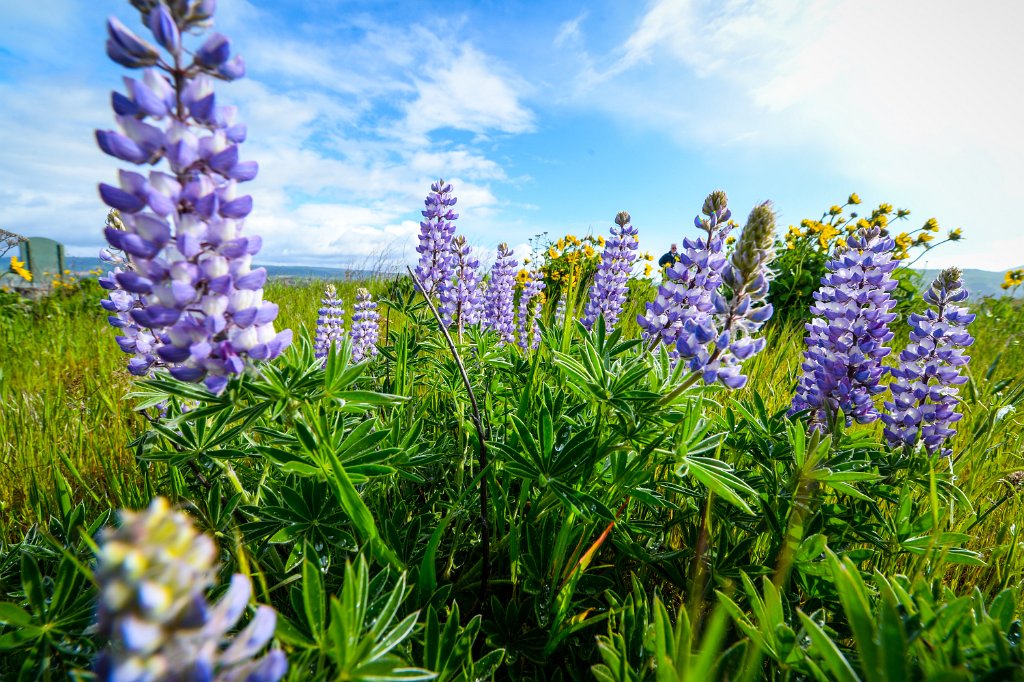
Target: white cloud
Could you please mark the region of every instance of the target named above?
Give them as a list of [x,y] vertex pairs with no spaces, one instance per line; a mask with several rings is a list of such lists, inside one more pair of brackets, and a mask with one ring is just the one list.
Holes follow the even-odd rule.
[[[825,172],[847,180],[849,187],[936,215],[944,225],[964,227],[967,242],[935,252],[934,261],[1003,269],[1024,261],[1014,222],[993,219],[1024,201],[1024,138],[1017,129],[1024,118],[1024,92],[1015,85],[1021,61],[1017,31],[1024,19],[1024,4],[987,2],[982,8],[951,0],[923,3],[880,0],[772,1],[659,0],[651,3],[629,36],[602,61],[583,52],[576,99],[583,106],[595,106],[630,123],[663,131],[686,147],[752,149],[790,159],[803,154],[809,169],[788,168],[790,174]],[[1002,241],[1011,250],[993,253],[991,244]],[[622,101],[643,102],[642,106],[621,107]]]

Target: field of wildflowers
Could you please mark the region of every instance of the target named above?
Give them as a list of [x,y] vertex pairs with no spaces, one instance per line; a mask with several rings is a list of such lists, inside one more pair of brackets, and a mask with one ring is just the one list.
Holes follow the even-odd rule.
[[[859,198],[779,235],[771,202],[754,205],[740,225],[723,190],[709,193],[675,261],[656,277],[628,212],[613,216],[606,234],[547,239],[522,263],[504,243],[487,269],[458,229],[457,188],[440,178],[426,192],[415,269],[358,282],[282,282],[252,264],[262,240],[243,229],[254,200],[239,189],[259,168],[238,158],[246,127],[214,94],[215,81],[242,78],[245,65],[218,33],[187,54],[180,35],[205,29],[212,2],[132,0],[153,42],[111,18],[107,51],[115,62],[143,73],[112,98],[118,129],[96,132],[103,152],[149,172],[121,169],[117,186],[104,183],[108,271],[97,279],[63,280],[39,301],[0,294],[0,679],[203,680],[797,680],[1016,679],[1024,675],[1022,624],[1024,444],[1022,310],[1012,299],[973,301],[953,267],[919,290],[904,266],[914,248],[930,248],[937,221],[904,233],[890,227],[910,213],[883,204],[866,219],[844,214]],[[11,275],[27,278],[23,262],[13,259]]]

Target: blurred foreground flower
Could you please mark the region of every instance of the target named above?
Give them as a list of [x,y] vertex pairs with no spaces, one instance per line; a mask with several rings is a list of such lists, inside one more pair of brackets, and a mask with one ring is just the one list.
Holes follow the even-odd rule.
[[96,131],[96,139],[103,152],[134,165],[152,165],[166,159],[170,172],[152,171],[147,175],[121,170],[118,185],[99,184],[101,199],[121,214],[121,226],[108,226],[105,233],[111,247],[126,254],[126,265],[100,282],[109,289],[137,297],[128,308],[125,294],[114,305],[136,331],[149,330],[155,347],[142,351],[118,338],[123,349],[136,355],[129,367],[134,374],[146,374],[153,366],[165,366],[178,380],[204,383],[214,394],[223,391],[230,376],[243,373],[250,360],[270,360],[291,343],[291,330],[276,333],[273,324],[279,307],[262,299],[266,270],[251,268],[252,258],[262,246],[260,237],[242,235],[243,220],[252,211],[252,197],[238,194],[238,184],[256,177],[257,163],[239,160],[239,144],[246,139],[246,126],[236,121],[236,107],[219,105],[213,90],[214,79],[231,81],[244,76],[244,63],[239,56],[231,57],[228,39],[213,33],[193,54],[182,47],[181,33],[198,31],[209,22],[213,2],[180,0],[169,4],[135,1],[144,22],[168,57],[112,17],[108,23],[107,55],[122,66],[144,69],[141,79],[125,78],[125,93],[113,93],[112,103],[119,130]]
[[276,648],[257,659],[257,654],[269,643],[275,631],[276,613],[270,606],[259,606],[249,624],[233,637],[228,634],[245,612],[252,594],[249,578],[235,573],[226,594],[215,604],[207,603],[205,593],[215,580],[216,547],[209,537],[196,531],[188,517],[171,508],[165,498],[155,498],[146,511],[121,513],[121,527],[104,529],[100,538],[96,576],[100,592],[96,630],[110,642],[95,663],[98,679],[113,682],[176,682],[184,680],[275,682],[284,676],[288,665],[284,653]]
[[25,262],[19,260],[13,255],[10,260],[10,271],[17,275],[28,282],[32,282],[32,273],[25,268]]
[[890,370],[894,380],[889,385],[893,401],[884,403],[888,414],[882,414],[885,436],[891,445],[912,447],[921,441],[929,455],[940,454],[947,457],[953,453],[943,445],[956,432],[952,425],[963,417],[955,409],[959,401],[957,387],[968,380],[962,373],[971,358],[961,350],[975,341],[965,328],[976,318],[965,307],[955,305],[967,299],[969,293],[962,285],[960,269],[950,268],[941,272],[924,295],[924,299],[931,307],[923,314],[911,314],[909,321],[911,330],[909,343],[900,356],[900,364]]

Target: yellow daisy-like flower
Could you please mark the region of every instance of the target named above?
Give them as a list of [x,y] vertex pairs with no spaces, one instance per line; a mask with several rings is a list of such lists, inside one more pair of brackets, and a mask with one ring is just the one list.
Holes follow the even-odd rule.
[[962,228],[957,228],[950,231],[947,238],[951,241],[958,241],[962,239]]
[[566,244],[566,239],[564,238],[560,238],[556,244],[557,248],[561,250],[565,248]]
[[920,233],[917,237],[915,241],[916,244],[926,244],[934,239],[931,234],[924,233]]
[[848,204],[857,205],[861,203],[861,199],[857,193],[850,193],[848,200]]
[[525,284],[528,280],[530,275],[528,270],[524,268],[520,270],[517,274],[516,280],[520,284]]
[[558,258],[561,254],[559,250],[553,246],[548,249],[547,254],[549,258],[554,259]]
[[829,210],[829,214],[834,216],[838,215],[842,212],[842,208],[841,207],[837,205],[832,205]]
[[735,237],[730,235],[726,238],[725,243],[727,245],[731,245],[735,243],[736,239]]
[[885,213],[875,215],[871,222],[874,226],[882,228],[886,227],[888,224],[888,217]]
[[845,238],[843,237],[839,237],[836,241],[836,246],[839,248],[846,248],[847,243]]
[[25,262],[18,260],[16,256],[12,256],[10,262],[10,270],[21,277],[25,280],[31,282],[32,280],[32,273],[25,268]]
[[585,257],[589,259],[595,257],[596,253],[595,249],[589,244],[584,247],[583,252]]
[[597,238],[597,242],[600,247],[604,247],[605,245],[605,240],[604,236],[600,235]]
[[1014,288],[1024,283],[1024,269],[1006,271],[1002,285],[1001,283],[1001,288],[1006,289]]
[[856,228],[865,229],[870,228],[871,224],[865,219],[861,217],[856,224]]
[[923,226],[922,229],[931,232],[938,232],[940,228],[937,221],[933,216],[933,218],[929,218]]
[[645,277],[649,277],[652,273],[652,268],[653,270],[651,263],[645,263],[644,270],[644,275]]
[[910,210],[906,209],[898,209],[897,212],[897,218],[903,218],[910,215]]

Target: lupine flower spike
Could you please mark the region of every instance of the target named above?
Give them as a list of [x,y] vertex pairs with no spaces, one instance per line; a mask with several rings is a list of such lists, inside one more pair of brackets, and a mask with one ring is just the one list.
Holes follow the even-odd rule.
[[563,292],[558,301],[555,312],[554,321],[555,325],[559,327],[564,327],[566,314],[566,294]]
[[[684,325],[677,347],[681,358],[687,358],[691,371],[699,372],[706,385],[718,382],[730,389],[737,389],[746,385],[747,377],[740,373],[742,362],[763,350],[766,341],[756,334],[773,313],[772,306],[766,302],[771,274],[768,266],[774,258],[775,217],[769,202],[765,202],[752,210],[728,265],[722,272],[722,279],[729,287],[731,294],[728,299],[717,290],[712,293],[714,315],[706,319],[705,326]],[[709,338],[704,332],[705,328],[713,331]]]
[[811,427],[818,430],[828,429],[841,411],[848,426],[854,419],[859,423],[871,423],[880,417],[872,398],[886,388],[879,383],[885,371],[880,361],[891,352],[885,344],[894,336],[888,325],[897,317],[891,310],[895,304],[889,293],[898,285],[891,275],[898,262],[892,258],[894,241],[876,227],[861,229],[848,239],[846,248],[837,249],[827,267],[829,272],[822,278],[821,286],[814,296],[816,302],[810,309],[815,318],[805,325],[807,332],[802,374],[790,413],[808,409]]
[[322,360],[326,365],[326,359],[332,350],[340,345],[344,332],[344,311],[343,302],[338,298],[336,289],[333,284],[328,284],[325,288],[318,313],[314,349],[316,358]]
[[465,237],[460,235],[453,238],[451,248],[454,270],[454,285],[441,290],[441,311],[442,323],[448,326],[455,324],[460,339],[464,329],[479,322],[483,304],[480,287],[479,260],[473,255],[471,246],[466,243]]
[[[268,360],[278,356],[291,341],[291,331],[274,332],[278,306],[262,300],[267,271],[250,267],[262,243],[258,236],[242,236],[243,220],[252,210],[252,197],[239,194],[238,185],[256,177],[257,163],[239,160],[239,144],[246,139],[246,126],[236,121],[236,108],[219,104],[213,92],[214,80],[233,80],[244,76],[244,63],[239,56],[231,58],[229,40],[215,33],[192,54],[181,43],[182,32],[197,32],[209,22],[213,4],[207,0],[183,0],[172,3],[135,2],[156,42],[168,55],[163,58],[158,48],[135,35],[114,17],[108,23],[107,55],[124,67],[145,69],[140,79],[125,78],[125,93],[113,93],[112,103],[119,130],[96,131],[96,139],[103,152],[134,165],[152,165],[166,159],[168,172],[152,170],[147,175],[121,170],[118,185],[100,184],[99,193],[104,202],[121,213],[121,226],[109,226],[104,233],[111,247],[126,254],[126,260],[100,283],[113,291],[124,291],[107,306],[128,332],[118,340],[124,350],[135,356],[128,368],[139,376],[156,367],[166,367],[179,381],[204,382],[213,393],[222,392],[231,376],[241,374],[251,360]],[[153,335],[152,347],[139,347],[136,340],[142,334]]]
[[608,329],[614,328],[626,299],[627,283],[635,259],[638,246],[637,229],[630,224],[630,215],[626,212],[620,212],[615,219],[616,227],[611,227],[611,236],[606,242],[594,280],[590,290],[588,303],[583,321],[584,326],[590,331],[600,315],[604,315],[606,325]]
[[423,294],[427,296],[433,295],[440,297],[445,290],[450,287],[454,269],[454,260],[451,248],[451,244],[455,229],[454,221],[459,217],[452,209],[458,200],[452,194],[452,185],[441,179],[431,185],[431,192],[424,201],[425,209],[421,212],[425,219],[420,224],[419,244],[416,249],[420,256],[415,273],[424,288]]
[[378,354],[377,344],[379,337],[379,315],[376,304],[367,288],[358,288],[352,321],[351,337],[352,341],[352,362],[358,362]]
[[668,268],[654,301],[647,304],[646,313],[636,319],[650,348],[661,342],[667,346],[672,357],[678,358],[677,344],[686,326],[689,334],[699,333],[708,340],[714,338],[710,329],[710,316],[715,312],[711,294],[719,288],[728,261],[723,251],[725,240],[732,228],[731,217],[726,193],[718,189],[707,196],[702,207],[704,217],[696,216],[693,223],[706,234],[696,239],[684,238],[678,261]]
[[883,403],[888,413],[882,415],[885,436],[893,447],[906,446],[911,448],[921,441],[929,455],[951,456],[952,451],[944,445],[955,432],[954,424],[962,418],[962,414],[955,411],[958,403],[958,386],[968,381],[962,372],[971,359],[962,351],[975,341],[966,328],[976,317],[958,304],[968,298],[968,291],[963,287],[959,268],[949,268],[938,275],[924,295],[924,300],[932,306],[923,314],[912,314],[909,319],[911,330],[909,343],[901,353],[899,366],[890,369],[893,379],[889,386],[893,401]]
[[497,257],[492,267],[490,278],[484,298],[483,327],[497,332],[499,336],[498,344],[515,343],[514,298],[514,285],[518,264],[507,244],[503,243],[498,246]]
[[145,511],[121,513],[121,527],[104,529],[100,540],[96,573],[99,594],[96,631],[110,643],[97,659],[96,670],[99,680],[114,682],[193,680],[275,682],[283,677],[288,668],[284,652],[274,648],[259,659],[257,655],[270,641],[275,631],[276,613],[270,606],[259,606],[249,624],[234,637],[228,635],[245,612],[251,597],[250,579],[235,573],[227,593],[215,604],[209,604],[204,596],[215,580],[216,547],[209,537],[197,531],[185,515],[171,508],[165,499],[156,497]]
[[540,316],[543,303],[543,290],[545,286],[542,274],[536,270],[530,270],[518,300],[517,321],[518,345],[523,349],[538,349],[540,341],[540,329],[537,321]]

